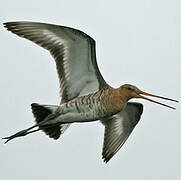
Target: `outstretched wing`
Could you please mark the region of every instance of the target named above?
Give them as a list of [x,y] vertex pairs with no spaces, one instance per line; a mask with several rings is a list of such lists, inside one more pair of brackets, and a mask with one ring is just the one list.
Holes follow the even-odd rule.
[[62,103],[66,102],[78,96],[86,95],[90,93],[94,92],[106,86],[106,83],[101,75],[97,65],[96,58],[95,45],[95,41],[89,36],[83,32],[72,28],[67,27],[41,23],[31,22],[7,22],[9,23],[4,23],[5,27],[10,31],[20,36],[30,40],[44,48],[48,50],[54,58],[55,60],[60,82],[62,100],[61,98]]
[[[48,24],[32,22],[7,22],[9,23],[4,23],[5,27],[10,31],[21,37],[25,38],[35,43],[48,50],[54,58],[55,60],[60,83],[61,93],[61,103],[64,103],[76,97],[88,94],[96,91],[107,85],[99,71],[96,60],[95,41],[89,36],[83,32],[72,28],[67,27]],[[70,124],[61,124],[63,125],[48,128],[43,130],[52,138],[58,139],[61,134],[68,128]]]
[[143,105],[139,103],[135,103],[131,102],[132,103],[128,103],[125,109],[121,112],[117,114],[112,116],[108,119],[101,121],[104,124],[105,128],[104,140],[102,156],[105,162],[108,162],[114,155],[120,149],[127,139],[136,125],[140,119],[141,115],[143,111]]

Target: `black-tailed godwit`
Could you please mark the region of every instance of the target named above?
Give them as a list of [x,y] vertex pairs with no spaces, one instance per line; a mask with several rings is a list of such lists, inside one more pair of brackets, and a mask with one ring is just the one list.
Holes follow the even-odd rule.
[[140,119],[143,109],[143,104],[128,101],[133,98],[141,98],[174,109],[173,107],[160,103],[142,96],[143,95],[151,96],[177,102],[176,100],[153,95],[142,91],[132,85],[127,84],[123,85],[118,88],[113,88],[106,83],[101,74],[98,68],[96,60],[96,52],[95,41],[90,36],[79,30],[67,27],[49,24],[30,22],[10,22],[4,24],[7,29],[21,37],[28,39],[48,50],[55,60],[60,83],[61,95],[61,100],[60,105],[41,105],[34,102],[31,106],[36,121],[35,125],[27,129],[21,131],[11,136],[3,138],[8,140],[5,143],[17,137],[21,137],[36,131],[42,130],[51,138],[58,139],[63,132],[69,127],[71,123],[90,122],[99,120],[105,127],[104,141],[103,148],[102,157],[105,162],[108,162],[121,147],[127,139]]

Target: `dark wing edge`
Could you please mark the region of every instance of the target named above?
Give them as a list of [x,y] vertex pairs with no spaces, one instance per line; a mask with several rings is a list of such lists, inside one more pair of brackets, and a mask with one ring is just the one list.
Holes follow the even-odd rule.
[[139,121],[141,117],[141,115],[143,111],[143,105],[139,103],[131,102],[129,103],[128,103],[125,109],[121,112],[108,118],[105,120],[101,121],[105,127],[104,139],[102,155],[103,160],[107,163],[119,150],[121,148],[128,138],[136,125]]
[[90,38],[91,50],[92,62],[96,72],[97,77],[99,84],[99,90],[104,88],[108,86],[108,85],[104,79],[100,71],[97,63],[96,54],[96,43],[94,39]]
[[[83,49],[89,51],[88,48],[90,49],[90,53],[91,57],[92,65],[91,65],[89,61],[89,65],[94,67],[96,77],[99,85],[99,89],[101,89],[108,85],[103,78],[99,70],[96,59],[96,45],[95,40],[85,33],[79,30],[69,27],[50,24],[36,22],[22,21],[15,22],[10,22],[4,23],[5,28],[15,34],[19,36],[27,39],[31,41],[48,50],[54,58],[56,63],[58,75],[59,75],[60,87],[62,99],[61,103],[66,102],[76,97],[81,95],[81,90],[74,87],[76,90],[70,95],[67,87],[69,82],[70,72],[68,72],[68,67],[69,65],[65,59],[67,59],[66,55],[71,53],[67,52],[68,47],[64,46],[68,44],[75,43],[75,39],[79,39],[81,43],[87,41],[89,46]],[[72,49],[70,50],[81,51],[81,49]],[[85,83],[84,86],[92,86]],[[74,47],[77,48],[77,46],[73,45]],[[91,73],[94,75],[94,72]]]

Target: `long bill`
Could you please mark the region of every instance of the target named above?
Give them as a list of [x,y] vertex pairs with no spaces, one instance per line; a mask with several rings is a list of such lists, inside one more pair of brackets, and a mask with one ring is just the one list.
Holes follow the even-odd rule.
[[176,102],[178,103],[178,101],[176,100],[164,97],[151,94],[144,92],[142,92],[136,96],[138,97],[136,98],[141,98],[155,103],[165,106],[172,109],[176,110],[177,109],[173,107],[159,102],[153,100],[148,98],[141,95],[140,94],[147,95],[145,96],[150,96],[162,99]]

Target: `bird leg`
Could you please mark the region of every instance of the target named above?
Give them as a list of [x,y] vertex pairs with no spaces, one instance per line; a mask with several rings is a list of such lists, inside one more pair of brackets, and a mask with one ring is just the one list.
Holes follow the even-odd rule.
[[[31,127],[20,131],[11,136],[2,138],[3,139],[7,139],[5,142],[5,144],[11,140],[18,137],[26,136],[28,134],[41,130],[41,127],[47,127],[51,126],[52,127],[57,125],[56,121],[55,123],[48,123],[57,116],[53,115],[55,114],[52,114],[50,115],[41,122],[38,123],[33,126],[31,126]],[[38,126],[39,126],[39,128],[35,130],[29,131],[32,129]]]
[[7,139],[5,142],[5,144],[11,140],[18,137],[25,136],[28,134],[41,130],[39,128],[35,130],[29,131],[30,130],[38,126],[36,125],[35,125],[31,127],[20,131],[11,136],[2,138],[3,139]]

